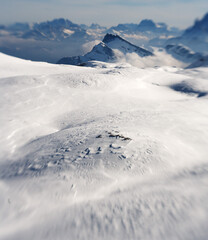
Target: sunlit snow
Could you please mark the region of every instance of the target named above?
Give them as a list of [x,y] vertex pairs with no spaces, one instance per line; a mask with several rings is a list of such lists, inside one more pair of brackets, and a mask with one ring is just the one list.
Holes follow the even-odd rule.
[[208,68],[183,69],[168,66],[139,69],[126,63],[106,63],[92,62],[94,68],[58,65],[27,61],[0,54],[0,122],[1,126],[0,163],[0,239],[31,239],[64,239],[125,240],[129,239],[156,240],[162,239],[207,240],[208,232],[207,224],[208,220],[208,106]]

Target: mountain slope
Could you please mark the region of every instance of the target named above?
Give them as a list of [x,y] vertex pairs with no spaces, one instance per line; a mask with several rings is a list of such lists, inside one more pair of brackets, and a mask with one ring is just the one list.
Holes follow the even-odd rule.
[[91,51],[83,56],[71,57],[66,57],[61,59],[56,63],[61,64],[79,65],[81,64],[90,61],[94,60],[98,61],[107,62],[116,60],[116,56],[112,49],[108,47],[105,43],[102,42],[97,45],[93,47],[92,51]]
[[199,52],[204,53],[202,54],[208,53],[208,13],[200,20],[195,21],[194,25],[187,29],[182,36],[175,38],[173,38],[167,41],[167,44],[183,44],[187,46],[193,50],[197,52]]

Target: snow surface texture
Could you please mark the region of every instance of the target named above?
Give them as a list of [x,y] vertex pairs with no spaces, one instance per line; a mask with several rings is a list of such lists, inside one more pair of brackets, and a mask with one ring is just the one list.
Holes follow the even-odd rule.
[[207,239],[208,233],[207,225],[208,219],[208,162],[207,158],[208,134],[208,80],[208,68],[184,69],[166,67],[139,69],[124,63],[112,64],[93,62],[94,68],[56,65],[29,62],[0,54],[1,143],[0,148],[0,240],[49,239],[97,239],[131,239],[156,240],[160,239],[203,240]]

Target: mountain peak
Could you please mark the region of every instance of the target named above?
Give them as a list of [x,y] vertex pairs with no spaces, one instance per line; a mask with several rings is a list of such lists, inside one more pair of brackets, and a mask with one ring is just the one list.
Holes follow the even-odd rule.
[[92,23],[89,28],[92,29],[97,29],[104,28],[99,25],[100,24],[95,23]]
[[116,39],[117,39],[123,40],[120,36],[112,34],[107,33],[104,38],[103,41],[103,42],[107,44],[108,43]]
[[122,38],[118,35],[108,34],[110,33],[106,34],[103,40],[104,43],[109,47],[113,49],[116,49],[124,53],[124,54],[128,53],[132,53],[134,52],[138,54],[138,55],[142,57],[146,56],[150,56],[154,55],[150,52],[133,44]]
[[37,24],[35,24],[35,27],[38,28],[43,27],[50,26],[54,28],[67,27],[75,27],[79,25],[75,24],[69,20],[67,19],[61,18],[57,18],[59,19],[55,19],[51,21],[48,21]]
[[144,29],[149,28],[147,29],[152,28],[150,29],[155,28],[156,28],[156,24],[151,20],[149,19],[145,19],[141,21],[138,27],[141,28],[146,28]]
[[205,14],[203,18],[200,20],[196,20],[193,26],[189,28],[185,31],[185,34],[195,33],[194,32],[198,33],[199,31],[208,32],[208,13],[206,14]]
[[201,21],[204,22],[208,23],[208,13],[206,13],[202,19]]

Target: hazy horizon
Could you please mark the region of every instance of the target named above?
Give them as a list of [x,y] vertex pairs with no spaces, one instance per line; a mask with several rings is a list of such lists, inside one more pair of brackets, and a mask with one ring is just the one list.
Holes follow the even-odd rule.
[[153,0],[131,0],[127,2],[120,0],[111,1],[107,0],[102,0],[98,1],[92,0],[86,3],[82,0],[72,1],[62,0],[19,0],[18,2],[15,0],[3,1],[1,0],[0,17],[0,24],[11,24],[15,22],[26,22],[31,23],[36,22],[49,21],[56,18],[66,18],[77,24],[85,24],[89,25],[93,23],[97,23],[103,26],[112,26],[121,23],[138,23],[143,19],[151,19],[156,22],[164,22],[171,26],[182,28],[190,27],[196,19],[200,19],[208,12],[207,3],[205,0],[174,0],[168,2],[164,0],[155,1]]

